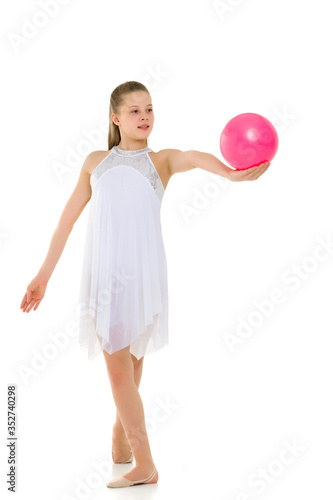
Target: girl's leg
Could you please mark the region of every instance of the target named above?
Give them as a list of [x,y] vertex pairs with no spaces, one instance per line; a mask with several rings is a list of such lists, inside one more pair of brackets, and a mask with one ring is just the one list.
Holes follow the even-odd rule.
[[[143,370],[143,365],[144,357],[142,357],[138,360],[135,356],[131,354],[132,362],[133,362],[134,376],[134,380],[137,387],[139,389],[141,379]],[[118,409],[116,412],[116,421],[113,428],[114,434],[115,436],[127,441],[126,433],[125,433],[119,414]]]
[[[147,476],[151,473],[155,466],[151,453],[145,423],[144,411],[142,401],[136,385],[134,381],[134,369],[129,346],[110,355],[103,350],[114,400],[122,423],[135,458],[136,466],[124,476],[131,480],[138,480]],[[154,477],[152,482],[157,482],[158,478],[158,472]]]
[[[116,421],[113,426],[112,439],[112,447],[113,459],[115,463],[122,463],[130,457],[130,446],[126,434],[121,421],[118,410],[116,410]],[[141,357],[139,361],[136,357],[131,354],[133,364],[134,376],[134,380],[137,387],[139,389],[141,379],[143,370],[143,363],[144,357]]]

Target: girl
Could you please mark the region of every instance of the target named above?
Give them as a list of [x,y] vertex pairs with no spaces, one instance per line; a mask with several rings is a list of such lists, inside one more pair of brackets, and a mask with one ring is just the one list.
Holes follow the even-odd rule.
[[256,180],[266,171],[271,163],[265,162],[256,167],[237,171],[228,167],[213,155],[192,150],[183,152],[175,149],[165,149],[155,153],[148,146],[148,138],[155,123],[151,96],[144,85],[135,81],[128,81],[114,89],[110,97],[108,151],[95,151],[89,154],[83,164],[77,184],[62,213],[44,262],[36,276],[29,284],[20,306],[23,311],[37,310],[44,296],[47,285],[74,225],[87,203],[91,199],[87,230],[80,290],[80,316],[79,341],[91,360],[103,351],[111,388],[117,411],[112,438],[112,456],[115,463],[131,463],[135,457],[136,466],[128,473],[110,481],[107,487],[120,487],[156,483],[159,477],[152,456],[146,430],[143,404],[138,390],[142,374],[144,355],[162,348],[168,343],[168,293],[166,260],[160,222],[160,206],[167,184],[173,174],[196,168],[201,168],[235,181]]

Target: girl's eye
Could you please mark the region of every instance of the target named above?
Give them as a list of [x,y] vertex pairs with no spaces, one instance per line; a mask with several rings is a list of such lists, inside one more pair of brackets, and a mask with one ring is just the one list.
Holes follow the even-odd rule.
[[[138,112],[137,111],[137,110],[133,110],[132,113]],[[149,111],[154,111],[151,109],[151,108],[147,110]]]

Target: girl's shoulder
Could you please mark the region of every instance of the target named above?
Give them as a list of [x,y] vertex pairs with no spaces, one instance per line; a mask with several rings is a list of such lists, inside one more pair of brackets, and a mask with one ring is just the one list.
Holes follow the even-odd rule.
[[88,160],[87,165],[87,171],[90,175],[94,169],[110,154],[111,150],[98,150],[91,152],[87,157]]
[[174,151],[178,151],[174,149],[164,149],[156,152],[149,152],[149,155],[154,163],[156,164],[157,163],[159,167],[163,170],[168,171],[169,169],[170,158],[172,157]]
[[171,176],[170,174],[169,161],[169,154],[168,152],[173,150],[164,149],[156,152],[152,151],[147,153],[148,154],[158,173],[161,179],[164,189],[166,188]]

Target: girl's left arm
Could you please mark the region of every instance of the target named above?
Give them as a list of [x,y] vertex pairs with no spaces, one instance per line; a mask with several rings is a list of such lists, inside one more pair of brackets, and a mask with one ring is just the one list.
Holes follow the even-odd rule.
[[266,161],[256,166],[243,170],[237,170],[229,167],[212,154],[193,150],[191,153],[191,160],[194,166],[222,176],[233,182],[257,180],[268,168],[271,162]]
[[264,162],[257,166],[252,167],[245,170],[237,170],[229,167],[212,154],[194,150],[184,151],[173,149],[168,150],[168,158],[169,170],[171,175],[189,170],[195,168],[200,168],[213,173],[224,177],[231,181],[236,182],[241,181],[254,180],[261,176],[268,168],[271,162]]

